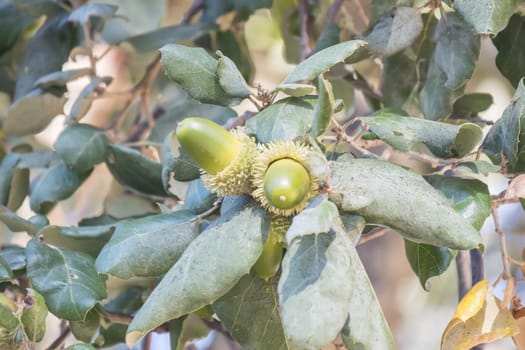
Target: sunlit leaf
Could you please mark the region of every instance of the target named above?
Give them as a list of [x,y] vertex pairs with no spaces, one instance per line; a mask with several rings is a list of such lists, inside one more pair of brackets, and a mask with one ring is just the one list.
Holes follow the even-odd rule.
[[284,140],[293,139],[299,136],[305,136],[309,131],[313,121],[315,105],[317,98],[309,96],[299,98],[291,97],[279,101],[266,108],[247,121],[246,126],[247,132],[256,134],[258,142],[265,143],[274,140]]
[[133,345],[148,332],[163,323],[197,310],[213,302],[224,295],[239,281],[242,276],[246,275],[261,253],[265,239],[262,235],[268,232],[269,220],[267,213],[261,209],[253,206],[249,206],[237,212],[229,218],[222,217],[217,223],[203,231],[186,249],[181,257],[164,277],[146,301],[144,305],[135,316],[128,329],[126,341],[129,345]]
[[184,210],[168,214],[149,216],[143,218],[126,220],[118,222],[110,241],[105,245],[96,260],[96,267],[98,272],[112,275],[124,279],[140,276],[148,277],[163,275],[177,261],[187,247],[199,233],[199,222],[189,211]]
[[304,80],[312,80],[330,69],[331,67],[340,62],[352,63],[368,57],[367,42],[360,40],[350,40],[324,49],[314,54],[303,61],[284,79],[283,83],[293,83]]
[[350,277],[353,267],[347,252],[350,241],[341,230],[335,231],[332,227],[329,231],[317,234],[304,235],[296,238],[290,243],[282,262],[282,273],[278,288],[283,324],[287,337],[292,346],[302,349],[320,349],[334,339],[344,326],[350,309],[353,285]]
[[478,231],[466,220],[452,208],[446,198],[431,186],[419,175],[388,162],[369,159],[350,159],[343,162],[330,162],[332,191],[330,197],[342,210],[362,215],[369,223],[385,225],[394,229],[406,238],[418,243],[422,243],[446,247],[453,249],[470,249],[479,247],[481,243],[481,238]]
[[225,106],[238,104],[242,98],[228,95],[219,82],[217,71],[218,61],[212,57],[202,48],[195,48],[174,44],[169,44],[161,47],[161,61],[167,75],[184,89],[189,95],[198,100],[205,103],[211,103]]
[[219,57],[217,65],[217,75],[219,82],[221,86],[228,95],[243,98],[250,96],[250,92],[249,87],[243,77],[241,73],[235,64],[229,57],[225,56],[222,52],[218,51],[217,54]]
[[462,157],[473,150],[476,145],[480,142],[483,136],[481,128],[475,124],[469,123],[457,125],[416,118],[397,116],[385,116],[381,115],[370,117],[365,117],[361,118],[371,131],[381,139],[395,148],[404,151],[409,151],[420,143],[425,144],[434,155],[444,158],[457,157]]
[[515,0],[455,0],[453,4],[456,11],[464,17],[466,21],[472,25],[479,34],[490,34],[494,35],[501,31],[506,26],[509,19],[514,12]]

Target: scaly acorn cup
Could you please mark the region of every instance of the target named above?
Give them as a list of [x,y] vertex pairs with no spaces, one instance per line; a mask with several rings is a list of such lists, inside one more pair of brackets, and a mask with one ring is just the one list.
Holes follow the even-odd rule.
[[287,231],[291,224],[291,219],[288,217],[278,216],[274,216],[271,220],[268,237],[264,245],[261,254],[251,270],[255,274],[261,278],[267,280],[274,276],[278,271],[280,267],[283,254],[283,250],[286,244],[285,237]]
[[259,154],[255,160],[252,167],[252,176],[255,189],[251,195],[258,200],[265,209],[274,214],[287,217],[297,214],[303,210],[308,200],[316,194],[319,187],[319,179],[312,175],[307,165],[308,153],[312,152],[309,147],[292,141],[278,141],[259,146]]
[[228,131],[212,121],[197,117],[189,117],[180,122],[175,133],[181,146],[197,163],[203,171],[202,179],[207,188],[221,196],[251,193],[251,166],[257,152],[255,141],[239,129]]

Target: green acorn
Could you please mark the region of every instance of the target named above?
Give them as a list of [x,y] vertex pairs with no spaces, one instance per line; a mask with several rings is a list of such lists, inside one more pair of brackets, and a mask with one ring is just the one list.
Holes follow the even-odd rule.
[[179,141],[184,150],[194,159],[204,172],[202,179],[208,188],[220,196],[250,193],[252,189],[250,180],[252,163],[257,151],[255,141],[239,129],[228,131],[212,121],[197,117],[190,117],[183,120],[177,127],[176,134]]
[[263,279],[268,280],[276,274],[280,267],[285,245],[285,235],[292,222],[289,217],[275,216],[271,220],[269,233],[268,237],[263,247],[261,254],[256,262],[253,266],[251,271]]
[[316,177],[312,175],[307,165],[308,156],[311,151],[307,146],[290,141],[278,141],[274,143],[269,143],[260,147],[260,153],[254,162],[252,169],[253,184],[255,188],[252,194],[261,204],[263,207],[272,213],[285,217],[294,215],[303,210],[308,200],[317,193],[319,185],[319,181]]

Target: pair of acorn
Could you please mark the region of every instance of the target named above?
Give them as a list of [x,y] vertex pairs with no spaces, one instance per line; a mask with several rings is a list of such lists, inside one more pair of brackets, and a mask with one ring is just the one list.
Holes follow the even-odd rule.
[[207,187],[220,196],[244,194],[251,194],[265,209],[274,214],[270,224],[269,236],[258,259],[252,268],[252,272],[266,280],[275,275],[279,269],[284,247],[284,236],[291,222],[289,217],[302,211],[309,199],[317,193],[319,180],[308,170],[308,156],[311,151],[309,147],[292,141],[279,141],[266,144],[256,144],[255,140],[247,135],[240,129],[228,131],[212,121],[202,118],[190,117],[183,120],[177,127],[176,134],[181,146],[197,163],[203,171],[202,179]]
[[265,144],[256,144],[255,140],[247,135],[240,129],[228,131],[219,125],[207,119],[195,117],[189,117],[180,122],[175,133],[181,146],[196,162],[203,171],[203,180],[207,188],[221,196],[229,195],[250,194],[267,210],[275,215],[287,217],[294,215],[302,211],[308,201],[318,190],[318,179],[312,175],[308,168],[308,156],[311,151],[309,147],[292,141],[278,141]]

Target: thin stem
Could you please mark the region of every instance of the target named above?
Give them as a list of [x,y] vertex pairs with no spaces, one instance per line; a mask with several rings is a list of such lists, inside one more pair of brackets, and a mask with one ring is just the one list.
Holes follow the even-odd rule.
[[501,227],[498,210],[498,205],[492,203],[491,210],[496,232],[499,235],[501,253],[503,266],[503,273],[502,277],[506,280],[511,276],[509,262],[509,257],[506,244],[506,239],[505,234]]
[[467,251],[461,250],[457,252],[456,259],[456,264],[458,279],[458,299],[461,300],[464,296],[470,289],[472,286],[472,277],[469,252]]

